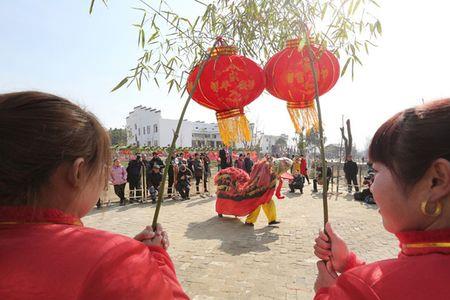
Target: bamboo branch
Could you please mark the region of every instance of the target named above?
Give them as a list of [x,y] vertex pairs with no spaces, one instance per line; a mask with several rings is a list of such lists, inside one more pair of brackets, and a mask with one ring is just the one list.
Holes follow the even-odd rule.
[[302,22],[303,31],[306,37],[306,45],[308,53],[310,66],[313,76],[314,81],[315,97],[317,108],[319,124],[319,140],[320,152],[322,164],[323,198],[323,215],[324,229],[326,224],[328,221],[328,195],[327,164],[325,157],[324,141],[323,126],[319,94],[318,80],[316,70],[314,64],[314,55],[312,51],[309,37],[307,31],[306,25]]
[[[178,122],[168,153],[165,163],[166,167],[164,170],[163,177],[159,189],[158,198],[152,223],[152,227],[156,230],[157,223],[162,203],[166,179],[168,174],[168,170],[171,163],[172,156],[176,147],[176,143],[184,118],[186,111],[191,99],[197,88],[200,77],[202,74],[206,63],[201,63],[198,74],[195,79],[193,87],[190,93],[188,93],[188,97],[185,103]],[[205,59],[201,61],[204,62],[208,60],[215,49],[220,39],[217,39],[208,53]]]

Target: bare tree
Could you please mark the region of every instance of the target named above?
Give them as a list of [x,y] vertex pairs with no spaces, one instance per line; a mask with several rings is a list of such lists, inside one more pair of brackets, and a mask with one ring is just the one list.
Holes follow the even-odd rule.
[[345,153],[345,157],[347,157],[352,154],[353,144],[353,140],[352,136],[351,129],[350,119],[347,119],[346,123],[347,135],[346,137],[344,130],[344,127],[340,127],[342,138],[344,142]]

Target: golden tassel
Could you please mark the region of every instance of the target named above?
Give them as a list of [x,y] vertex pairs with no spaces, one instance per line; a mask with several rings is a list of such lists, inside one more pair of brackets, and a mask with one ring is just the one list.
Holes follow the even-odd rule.
[[251,141],[251,134],[248,120],[241,109],[234,109],[229,111],[217,113],[218,126],[221,137],[223,142],[226,146],[230,146],[234,143],[245,141]]
[[288,111],[295,128],[296,133],[301,133],[305,128],[308,136],[312,128],[316,132],[318,132],[319,126],[318,116],[317,112],[315,108],[315,104],[312,100],[312,102],[306,105],[302,103],[288,102]]

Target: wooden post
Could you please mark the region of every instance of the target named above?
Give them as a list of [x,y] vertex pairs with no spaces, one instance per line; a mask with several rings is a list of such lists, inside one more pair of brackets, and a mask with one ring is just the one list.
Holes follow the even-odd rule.
[[[339,194],[339,186],[340,174],[340,170],[342,162],[342,155],[343,139],[341,135],[341,138],[339,152],[339,161],[337,173],[337,183],[336,194],[336,198]],[[344,125],[344,117],[342,114],[342,128]]]

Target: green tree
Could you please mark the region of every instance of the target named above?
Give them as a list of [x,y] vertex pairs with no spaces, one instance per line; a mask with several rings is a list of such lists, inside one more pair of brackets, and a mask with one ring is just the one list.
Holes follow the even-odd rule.
[[[162,79],[167,85],[170,92],[173,88],[184,93],[187,75],[194,65],[209,57],[208,45],[215,47],[215,39],[219,36],[236,45],[243,54],[264,64],[273,54],[282,49],[285,41],[292,38],[300,38],[299,48],[308,47],[315,83],[317,112],[319,117],[319,142],[324,170],[326,168],[321,108],[318,93],[317,77],[313,66],[314,58],[310,47],[310,35],[315,43],[327,48],[336,54],[343,61],[342,76],[350,67],[352,79],[356,64],[362,65],[361,52],[367,52],[374,45],[374,41],[382,32],[381,24],[371,11],[379,5],[373,0],[218,0],[214,1],[198,0],[192,1],[192,5],[198,5],[201,12],[196,18],[189,17],[183,12],[177,11],[169,5],[170,1],[162,0],[158,1],[140,0],[138,10],[142,11],[142,18],[134,25],[138,32],[138,44],[143,51],[131,73],[118,83],[113,90],[135,83],[139,90],[143,81],[153,82],[159,86]],[[189,95],[182,111],[177,129],[169,152],[173,152],[181,123],[191,98]],[[327,198],[327,186],[325,182],[323,195],[324,209],[324,221],[328,219]],[[155,225],[162,199],[161,192],[153,221]],[[192,90],[196,89],[197,81],[203,70],[201,67]],[[164,172],[162,186],[164,188],[166,172]],[[95,0],[91,0],[91,13]]]
[[111,127],[109,130],[109,133],[112,145],[125,146],[127,143],[127,134],[126,129],[116,128],[112,129]]

